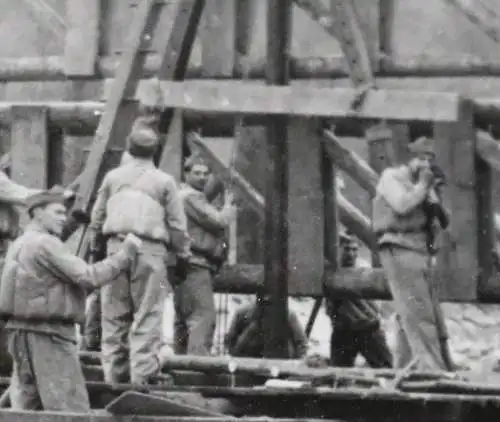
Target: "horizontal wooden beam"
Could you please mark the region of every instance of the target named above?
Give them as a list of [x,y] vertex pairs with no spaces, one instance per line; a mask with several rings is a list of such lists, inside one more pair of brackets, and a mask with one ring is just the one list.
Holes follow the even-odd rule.
[[144,88],[139,93],[139,101],[148,106],[153,105],[205,112],[233,114],[261,114],[276,115],[338,117],[355,116],[360,118],[450,122],[456,121],[460,97],[455,94],[423,91],[397,90],[374,90],[367,93],[361,106],[354,112],[351,106],[360,93],[351,88],[330,88],[283,86],[265,86],[240,83],[236,85],[222,82],[158,82],[158,80],[151,80],[144,83]]
[[[379,60],[375,77],[449,77],[472,76],[500,76],[500,61],[489,61],[470,56],[454,57],[431,56],[423,58],[407,57],[399,57],[395,58],[383,56]],[[0,81],[7,81],[66,80],[65,70],[65,60],[63,56],[36,56],[17,58],[0,58]],[[348,76],[346,61],[341,55],[319,57],[292,57],[290,63],[290,74],[292,79],[299,79],[343,77]],[[100,56],[96,64],[96,74],[87,79],[98,79],[114,77],[115,71],[119,58],[112,56]],[[259,79],[264,77],[265,58],[258,58],[250,63],[248,78]],[[159,55],[152,53],[147,56],[145,72],[145,77],[150,77],[155,75],[159,68],[161,59]],[[189,65],[186,78],[203,78],[203,67],[199,62]],[[242,78],[242,69],[238,69],[231,77]],[[229,76],[220,76],[226,78]]]
[[[341,268],[336,272],[327,266],[324,272],[325,295],[333,297],[361,297],[375,299],[389,300],[392,298],[383,269],[375,268],[365,268],[349,269]],[[214,287],[215,291],[221,293],[244,294],[255,294],[259,286],[263,283],[264,275],[264,268],[262,265],[240,264],[230,266],[225,266],[217,275],[214,280]]]

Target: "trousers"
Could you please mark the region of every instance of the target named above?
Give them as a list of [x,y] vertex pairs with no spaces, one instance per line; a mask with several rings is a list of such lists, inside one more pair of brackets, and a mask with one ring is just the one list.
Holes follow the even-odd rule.
[[380,248],[380,258],[387,277],[394,301],[395,310],[398,316],[397,321],[398,327],[396,335],[395,368],[405,367],[417,355],[419,359],[417,370],[446,370],[442,354],[434,307],[429,286],[427,263],[427,254],[390,245]]
[[392,354],[388,346],[385,335],[380,326],[358,330],[347,329],[334,329],[332,333],[330,345],[330,362],[332,366],[341,367],[353,367],[358,354],[361,354],[372,368],[392,368],[393,361]]
[[[147,383],[161,371],[159,355],[162,344],[164,303],[167,296],[171,291],[167,278],[167,250],[162,246],[145,242],[130,272],[122,274],[118,279],[106,285],[101,288],[102,323],[102,359],[105,381],[112,384],[130,382],[142,384]],[[107,250],[110,254],[116,251],[121,243],[113,239],[108,242]]]
[[77,344],[53,335],[21,330],[13,330],[8,333],[8,348],[13,360],[13,368],[10,393],[11,407],[16,410],[32,410],[61,411],[87,413],[91,410],[84,377],[78,355]]
[[174,288],[174,305],[175,311],[174,334],[174,349],[177,354],[204,355],[209,355],[211,351],[215,329],[216,319],[216,314],[212,281],[212,276],[209,270],[204,268],[192,265],[189,270],[186,280],[178,284]]

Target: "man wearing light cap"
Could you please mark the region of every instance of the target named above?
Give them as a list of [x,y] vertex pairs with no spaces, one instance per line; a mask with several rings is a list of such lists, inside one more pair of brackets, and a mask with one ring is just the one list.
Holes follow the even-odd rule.
[[107,238],[107,252],[112,253],[121,245],[123,237],[130,232],[136,235],[143,241],[143,246],[133,269],[129,274],[123,275],[117,283],[110,284],[101,290],[102,318],[102,354],[105,379],[108,383],[132,382],[139,384],[152,384],[167,381],[161,374],[159,354],[162,343],[162,327],[164,300],[171,290],[167,278],[167,244],[181,262],[189,257],[189,239],[183,205],[174,178],[155,167],[153,159],[158,146],[158,137],[154,131],[136,124],[128,137],[128,162],[111,171],[106,175],[98,192],[91,219],[90,227],[96,239],[99,234]]
[[[435,155],[434,140],[423,136],[410,145],[409,149],[413,156],[406,165],[388,168],[381,174],[373,204],[373,228],[377,236],[382,264],[387,276],[400,326],[397,335],[397,347],[395,359],[395,367],[402,367],[408,364],[414,356],[419,358],[418,370],[449,370],[445,362],[438,325],[438,321],[428,283],[428,264],[430,249],[428,227],[429,209],[436,209],[441,212],[441,217],[445,214],[436,191],[436,185],[442,183],[433,170]],[[447,225],[446,219],[438,218],[442,228]]]
[[90,407],[84,379],[77,352],[76,323],[82,323],[84,319],[86,292],[116,280],[121,273],[128,270],[133,262],[140,246],[140,240],[134,236],[127,237],[122,246],[115,254],[94,265],[88,265],[85,261],[70,253],[60,239],[67,217],[63,189],[54,188],[28,197],[27,208],[31,220],[23,234],[13,242],[8,251],[0,284],[0,315],[7,320],[8,348],[14,361],[10,394],[12,408],[19,410],[40,410],[88,412]]

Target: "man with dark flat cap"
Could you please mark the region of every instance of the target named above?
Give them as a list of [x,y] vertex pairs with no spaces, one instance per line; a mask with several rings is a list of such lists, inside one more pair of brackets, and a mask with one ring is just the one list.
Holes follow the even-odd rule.
[[127,271],[134,261],[141,242],[136,236],[128,236],[119,250],[104,261],[91,265],[69,252],[60,239],[67,217],[63,189],[54,188],[49,191],[40,192],[28,198],[27,205],[30,221],[23,234],[14,241],[8,250],[0,285],[0,315],[7,320],[8,347],[14,363],[10,391],[11,407],[18,410],[49,410],[54,411],[87,412],[91,409],[77,350],[76,324],[84,321],[86,292],[102,286],[106,283],[115,281],[121,273]]
[[101,291],[102,319],[102,355],[105,380],[110,384],[132,382],[138,384],[154,384],[172,381],[161,375],[160,349],[162,345],[164,300],[171,291],[167,275],[168,247],[179,261],[185,261],[190,255],[189,238],[183,204],[175,179],[170,175],[156,168],[153,161],[158,145],[158,136],[153,130],[136,124],[127,139],[128,162],[107,173],[98,192],[92,214],[90,227],[96,240],[100,235],[107,239],[107,253],[114,253],[121,245],[125,235],[133,233],[143,241],[143,247],[131,272],[121,276],[119,281],[104,287]]
[[395,360],[395,367],[405,367],[415,356],[419,359],[417,370],[448,370],[444,357],[438,325],[438,319],[429,287],[429,253],[435,253],[435,245],[429,245],[429,210],[438,217],[431,222],[434,238],[440,228],[446,228],[447,223],[446,212],[442,206],[436,187],[441,184],[441,175],[437,177],[433,168],[435,156],[434,140],[423,136],[409,146],[412,157],[407,164],[386,169],[381,176],[376,189],[376,195],[373,201],[373,228],[376,233],[383,267],[387,277],[394,301],[394,306],[398,317],[397,346]]

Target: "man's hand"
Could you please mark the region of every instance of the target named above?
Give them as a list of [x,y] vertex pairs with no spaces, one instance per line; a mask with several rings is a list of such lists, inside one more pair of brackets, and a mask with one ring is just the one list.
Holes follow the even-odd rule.
[[419,182],[423,182],[426,186],[430,187],[434,180],[434,174],[430,166],[426,167],[423,167],[419,172]]
[[135,257],[142,246],[142,241],[140,238],[133,234],[128,234],[125,238],[123,242],[123,247],[125,251],[129,257]]

